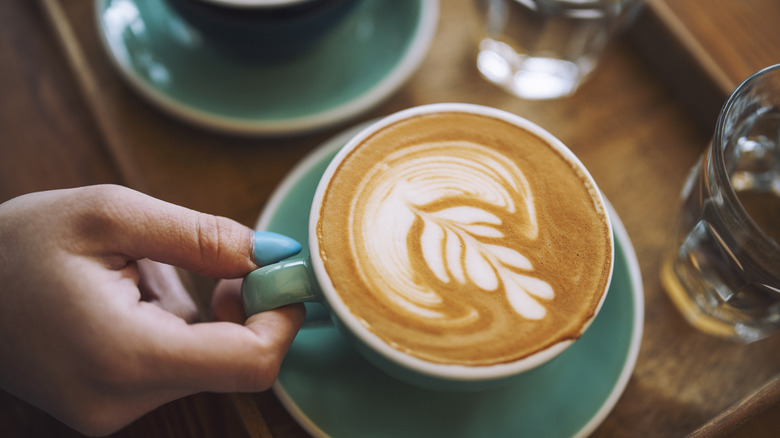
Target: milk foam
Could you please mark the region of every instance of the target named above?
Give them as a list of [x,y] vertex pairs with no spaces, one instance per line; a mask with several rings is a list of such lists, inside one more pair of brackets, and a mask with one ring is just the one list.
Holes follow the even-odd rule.
[[[420,281],[419,265],[412,262],[410,250],[420,248],[425,265],[441,283],[455,282],[472,286],[475,293],[504,293],[517,314],[529,319],[542,319],[546,313],[543,302],[554,298],[554,291],[546,281],[534,277],[532,262],[517,250],[501,245],[509,227],[513,227],[529,240],[535,239],[539,233],[533,194],[523,172],[510,160],[491,149],[476,143],[464,141],[443,141],[417,145],[389,155],[370,169],[362,180],[350,210],[350,242],[354,253],[367,255],[358,261],[358,272],[366,283],[377,282],[386,285],[380,291],[386,299],[419,318],[451,319],[455,325],[481,316],[476,308],[454,315],[438,311],[437,306],[443,302],[440,286]],[[417,237],[413,231],[415,225],[422,223],[422,232]]]
[[321,259],[337,294],[354,318],[391,347],[431,362],[476,366],[511,362],[566,340],[577,339],[600,305],[611,271],[611,232],[594,185],[578,165],[543,136],[498,118],[455,111],[425,114],[394,122],[367,135],[339,162],[324,194],[316,230]]

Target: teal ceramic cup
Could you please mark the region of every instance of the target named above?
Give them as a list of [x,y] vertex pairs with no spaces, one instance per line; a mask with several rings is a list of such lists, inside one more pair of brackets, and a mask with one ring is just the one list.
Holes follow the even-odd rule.
[[[604,201],[592,178],[580,161],[561,142],[538,126],[513,114],[491,108],[469,104],[445,103],[416,107],[391,115],[368,126],[353,137],[333,158],[319,182],[311,205],[308,223],[308,255],[279,262],[254,271],[244,278],[241,291],[245,313],[249,315],[294,303],[307,302],[320,302],[327,310],[326,317],[362,356],[383,371],[408,383],[429,389],[453,391],[470,391],[486,389],[507,383],[520,374],[537,367],[553,359],[575,342],[594,320],[605,299],[611,278],[614,261],[614,244],[611,224]],[[592,300],[592,311],[570,336],[557,338],[526,355],[498,363],[483,365],[448,363],[422,358],[397,348],[368,328],[363,317],[356,315],[336,288],[324,261],[319,237],[322,207],[331,183],[343,162],[357,149],[366,147],[366,142],[385,129],[406,121],[442,113],[463,114],[481,116],[525,130],[553,149],[575,168],[575,173],[583,178],[590,190],[586,196],[603,218],[604,271],[598,275],[602,277]],[[383,224],[377,224],[376,234],[388,233]],[[469,161],[456,157],[457,164],[470,167]],[[485,232],[485,227],[472,228],[477,233]],[[491,180],[496,176],[491,174],[487,180]],[[500,172],[503,177],[512,177]]]
[[248,61],[276,62],[294,57],[312,47],[326,34],[340,24],[358,2],[360,0],[167,0],[191,25],[199,30],[226,53]]

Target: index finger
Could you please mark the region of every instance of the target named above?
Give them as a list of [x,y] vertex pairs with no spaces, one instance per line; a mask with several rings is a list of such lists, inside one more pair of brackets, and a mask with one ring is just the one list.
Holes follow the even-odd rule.
[[233,278],[243,275],[258,267],[251,258],[253,230],[228,218],[199,212],[154,198],[136,191],[120,187],[111,187],[99,195],[101,207],[95,210],[95,215],[102,215],[91,231],[111,235],[100,240],[132,259],[148,258],[210,276]]

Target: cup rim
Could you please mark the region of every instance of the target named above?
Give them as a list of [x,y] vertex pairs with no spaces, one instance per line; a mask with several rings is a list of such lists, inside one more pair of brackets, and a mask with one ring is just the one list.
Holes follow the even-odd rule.
[[486,106],[463,103],[436,103],[409,108],[384,117],[363,128],[342,147],[328,165],[317,186],[312,203],[309,218],[309,245],[312,264],[323,294],[330,310],[337,318],[359,341],[390,362],[425,376],[453,381],[472,382],[490,381],[512,376],[542,365],[560,354],[577,340],[566,339],[512,362],[487,365],[442,364],[425,360],[396,349],[389,345],[363,325],[349,309],[344,301],[336,291],[320,257],[320,250],[316,228],[320,218],[319,212],[327,186],[342,160],[360,143],[377,130],[413,116],[441,112],[461,112],[489,116],[512,123],[540,137],[562,154],[581,171],[583,175],[595,189],[596,201],[607,224],[610,250],[610,271],[598,304],[593,314],[583,325],[578,337],[582,335],[596,318],[607,296],[614,271],[615,255],[615,241],[612,222],[603,196],[590,173],[576,155],[556,137],[531,121],[509,112]]
[[316,0],[196,0],[202,2],[217,6],[244,9],[248,9],[252,8],[256,9],[275,8],[295,6],[312,2]]

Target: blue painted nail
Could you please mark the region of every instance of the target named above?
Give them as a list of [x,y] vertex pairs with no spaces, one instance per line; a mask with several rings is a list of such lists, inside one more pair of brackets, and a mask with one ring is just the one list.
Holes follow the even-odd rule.
[[277,233],[264,231],[256,231],[254,234],[254,241],[253,252],[255,263],[260,266],[262,266],[277,262],[300,252],[302,248],[301,244],[295,240],[286,236]]

